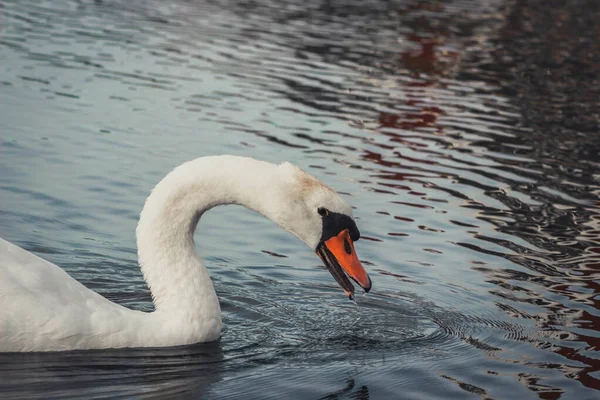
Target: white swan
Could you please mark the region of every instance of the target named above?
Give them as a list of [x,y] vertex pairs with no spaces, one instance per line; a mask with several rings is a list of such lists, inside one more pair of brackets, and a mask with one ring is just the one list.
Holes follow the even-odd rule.
[[128,309],[112,302],[85,287],[57,266],[0,238],[0,351],[54,351],[78,349],[136,347],[164,347],[216,340],[220,335],[222,324],[219,302],[208,273],[195,250],[193,234],[201,215],[212,207],[225,204],[241,204],[264,215],[302,240],[319,255],[347,295],[352,297],[354,289],[346,273],[368,292],[371,286],[370,279],[357,258],[353,244],[360,236],[353,219],[351,207],[337,194],[315,178],[289,163],[277,165],[248,158],[229,156],[200,157],[176,168],[157,184],[146,201],[136,230],[139,262],[144,277],[152,293],[155,311],[149,313]]

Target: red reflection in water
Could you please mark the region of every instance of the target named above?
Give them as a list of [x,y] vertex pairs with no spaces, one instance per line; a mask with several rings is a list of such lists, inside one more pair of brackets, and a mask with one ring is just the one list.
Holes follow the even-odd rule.
[[[402,115],[397,114],[385,113],[384,112],[380,113],[378,120],[380,128],[398,128],[408,130],[412,130],[416,128],[430,127],[434,126],[439,116],[445,113],[439,107],[427,106],[421,108],[420,112],[407,113]],[[406,103],[414,107],[417,103],[417,101],[410,100]],[[413,143],[414,145],[418,145],[417,143]]]
[[440,39],[425,39],[411,33],[407,39],[421,45],[421,49],[416,51],[406,51],[401,53],[401,58],[403,65],[412,71],[426,72],[430,73],[435,72],[436,66],[436,48],[440,43]]
[[[404,83],[404,89],[407,99],[398,107],[394,104],[388,104],[389,108],[394,109],[401,108],[410,110],[399,112],[380,112],[378,116],[378,128],[382,134],[388,137],[393,146],[386,146],[385,149],[397,149],[399,144],[418,151],[429,147],[428,143],[423,143],[419,140],[412,140],[405,135],[392,131],[397,128],[407,131],[416,131],[420,129],[432,130],[439,133],[443,132],[443,127],[438,125],[438,119],[447,113],[440,107],[425,103],[422,98],[422,89],[415,91],[414,89],[441,85],[435,81],[435,75],[440,75],[439,67],[441,59],[447,64],[456,62],[458,54],[436,49],[445,41],[441,38],[448,32],[440,32],[432,28],[425,19],[417,21],[417,26],[432,34],[426,38],[416,33],[410,33],[406,39],[422,47],[417,51],[405,51],[400,54],[403,66],[414,73],[417,79]],[[424,164],[434,165],[438,162],[423,157],[415,158],[402,154],[398,151],[394,152],[394,156],[401,161],[385,160],[381,154],[366,150],[360,157],[365,160],[387,168],[403,167],[403,160]],[[419,182],[425,182],[417,178],[428,178],[428,175],[411,172],[399,172],[385,171],[385,175],[376,175],[372,177],[388,180]],[[426,193],[412,190],[411,186],[378,182],[379,184],[406,191],[410,194],[425,197]],[[422,72],[428,73],[426,79],[418,78]]]

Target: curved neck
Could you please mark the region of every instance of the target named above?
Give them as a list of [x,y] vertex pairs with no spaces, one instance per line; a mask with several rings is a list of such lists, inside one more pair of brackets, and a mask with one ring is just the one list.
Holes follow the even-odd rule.
[[272,219],[277,218],[269,214],[269,202],[276,194],[276,165],[247,158],[228,156],[198,158],[179,166],[158,183],[146,201],[136,230],[139,262],[143,274],[152,294],[156,310],[171,314],[182,314],[185,319],[193,321],[200,315],[202,319],[217,318],[220,331],[220,310],[218,300],[208,273],[196,252],[193,237],[198,222],[203,213],[213,207],[225,204],[241,204]]

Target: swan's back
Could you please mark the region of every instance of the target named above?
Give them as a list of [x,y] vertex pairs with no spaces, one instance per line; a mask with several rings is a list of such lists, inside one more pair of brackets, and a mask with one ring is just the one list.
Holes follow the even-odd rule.
[[61,268],[1,238],[0,239],[0,301],[5,296],[10,296],[13,302],[17,297],[32,299],[32,295],[49,296],[56,302],[82,300],[72,297],[88,297],[90,291],[77,281],[72,278]]
[[[20,351],[55,350],[90,347],[83,342],[89,340],[88,334],[107,335],[111,334],[98,328],[98,323],[110,315],[120,314],[128,310],[109,301],[100,295],[90,290],[74,279],[59,267],[5,240],[0,237],[0,351]],[[54,345],[49,348],[50,342]]]

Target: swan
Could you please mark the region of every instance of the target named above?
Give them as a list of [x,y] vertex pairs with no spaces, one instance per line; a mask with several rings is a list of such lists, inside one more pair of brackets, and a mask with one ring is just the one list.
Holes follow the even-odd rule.
[[357,257],[354,244],[360,237],[350,206],[335,192],[317,179],[288,162],[277,165],[245,157],[225,155],[198,158],[178,166],[156,185],[144,204],[136,230],[139,265],[152,294],[154,312],[132,310],[112,302],[78,282],[59,267],[5,240],[0,238],[0,352],[14,352],[136,347],[163,347],[213,341],[220,337],[222,325],[220,305],[210,277],[195,249],[193,234],[203,213],[218,205],[239,204],[258,212],[296,236],[317,253],[348,297],[352,298],[354,290],[350,277],[367,292],[371,287],[371,280]]

